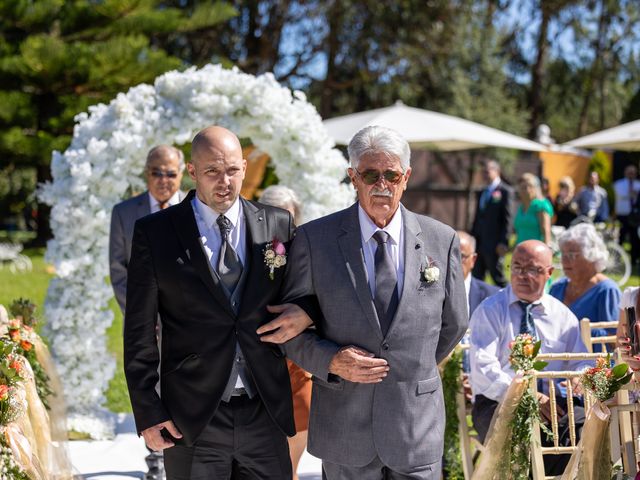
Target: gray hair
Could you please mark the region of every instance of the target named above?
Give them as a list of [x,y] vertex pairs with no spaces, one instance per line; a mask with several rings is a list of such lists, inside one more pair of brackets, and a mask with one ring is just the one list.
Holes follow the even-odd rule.
[[356,169],[361,158],[365,155],[375,153],[382,153],[390,157],[398,158],[404,174],[410,167],[410,148],[407,140],[396,131],[389,128],[378,126],[368,126],[357,132],[351,140],[348,146],[348,153],[351,167]]
[[566,242],[574,242],[580,246],[581,252],[585,259],[594,265],[596,271],[601,272],[606,268],[609,258],[609,253],[604,242],[592,224],[585,223],[581,223],[570,228],[562,233],[558,238],[558,244],[561,249]]
[[283,185],[271,185],[264,190],[259,198],[259,202],[268,205],[274,206],[285,209],[293,208],[294,214],[294,220],[299,221],[300,219],[302,206],[295,193],[292,189]]
[[459,230],[458,229],[457,233],[461,242],[465,242],[469,243],[472,251],[474,254],[476,251],[476,238],[472,235],[465,231]]
[[185,163],[184,156],[183,152],[179,149],[173,146],[169,145],[158,145],[150,149],[147,155],[145,165],[145,169],[148,168],[148,165],[153,158],[160,155],[174,154],[178,157],[179,163],[179,170],[183,171],[185,167]]

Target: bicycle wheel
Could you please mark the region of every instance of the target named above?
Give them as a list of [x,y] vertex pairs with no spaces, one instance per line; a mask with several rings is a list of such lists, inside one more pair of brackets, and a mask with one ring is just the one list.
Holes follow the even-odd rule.
[[605,270],[606,273],[621,286],[625,285],[629,280],[631,273],[631,264],[629,255],[626,252],[619,244],[610,241],[605,244],[609,253],[609,258],[607,266]]

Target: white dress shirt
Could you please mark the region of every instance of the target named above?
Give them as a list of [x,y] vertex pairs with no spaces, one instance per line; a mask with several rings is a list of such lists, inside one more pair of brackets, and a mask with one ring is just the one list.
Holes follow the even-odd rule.
[[[200,239],[207,257],[213,269],[217,271],[219,253],[222,241],[221,233],[217,223],[217,219],[220,215],[205,204],[196,196],[192,200],[192,206],[200,235]],[[245,266],[246,234],[246,226],[244,220],[244,213],[238,198],[224,215],[228,218],[232,225],[229,241],[236,252],[241,263]]]
[[[160,204],[156,198],[149,192],[148,193],[150,208],[150,213],[157,213],[160,209]],[[180,189],[174,193],[174,194],[167,202],[169,206],[177,205],[180,201]]]
[[[481,395],[498,402],[503,398],[515,374],[511,367],[509,360],[510,351],[509,344],[519,333],[523,311],[510,285],[481,303],[473,313],[470,321],[471,337],[471,346],[470,350],[471,370],[470,377],[473,395]],[[563,303],[545,293],[531,310],[537,335],[541,343],[540,353],[582,353],[588,351],[581,339],[578,319]],[[545,369],[549,371],[566,370],[580,370],[594,365],[592,361],[551,361]]]
[[[200,240],[206,255],[213,269],[217,272],[219,253],[222,242],[222,238],[219,226],[217,224],[217,220],[220,215],[200,200],[196,194],[191,202],[200,235]],[[231,231],[229,235],[229,242],[236,252],[241,263],[245,266],[246,234],[246,226],[244,220],[244,215],[239,198],[238,198],[224,215],[228,218],[232,225]],[[235,388],[243,388],[244,385],[239,374],[236,379]],[[236,348],[236,361],[242,361],[242,353],[239,348]]]
[[627,178],[623,178],[616,181],[613,185],[615,196],[615,209],[616,215],[620,215],[624,216],[630,214],[632,202],[640,195],[640,180],[631,180]]
[[383,230],[389,234],[389,239],[387,242],[387,249],[396,268],[398,297],[401,298],[403,285],[404,267],[404,236],[403,221],[400,206],[397,210],[389,223],[382,229],[379,228],[370,218],[359,204],[358,211],[362,245],[368,282],[372,297],[375,298],[375,255],[378,245],[377,241],[372,237],[378,230]]
[[470,312],[470,302],[469,298],[470,292],[471,283],[472,275],[470,272],[464,280],[465,291],[466,293],[467,308],[467,312]]

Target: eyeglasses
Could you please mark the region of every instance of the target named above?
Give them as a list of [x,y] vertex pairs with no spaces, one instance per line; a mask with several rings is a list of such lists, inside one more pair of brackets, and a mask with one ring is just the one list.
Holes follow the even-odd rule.
[[173,179],[177,178],[178,174],[178,173],[173,171],[169,171],[165,172],[157,170],[151,170],[150,173],[152,177],[160,179],[166,177],[172,179]]
[[462,260],[466,260],[471,257],[477,254],[475,253],[467,254],[461,253],[461,258]]
[[363,173],[355,169],[356,173],[363,181],[367,185],[373,185],[377,183],[382,176],[385,181],[391,184],[398,184],[404,175],[404,173],[392,170],[387,170],[383,172],[380,172],[376,170],[365,170]]
[[578,258],[582,256],[583,255],[579,252],[568,252],[562,253],[561,251],[561,258],[565,260],[571,261],[575,261]]
[[546,271],[550,267],[532,267],[534,266],[527,267],[523,267],[515,265],[511,265],[511,271],[512,275],[528,276],[533,277],[540,275]]

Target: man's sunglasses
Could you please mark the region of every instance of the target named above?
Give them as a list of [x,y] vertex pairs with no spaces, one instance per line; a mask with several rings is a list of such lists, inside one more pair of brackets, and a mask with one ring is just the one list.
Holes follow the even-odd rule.
[[173,179],[177,178],[178,174],[177,172],[171,171],[165,172],[157,170],[151,170],[150,173],[154,178],[162,178],[166,177],[172,179]]
[[382,172],[375,170],[366,170],[363,172],[361,172],[356,169],[354,169],[357,174],[363,181],[367,185],[373,185],[377,183],[382,176],[386,182],[392,184],[398,184],[404,175],[404,173],[392,170],[387,170]]

